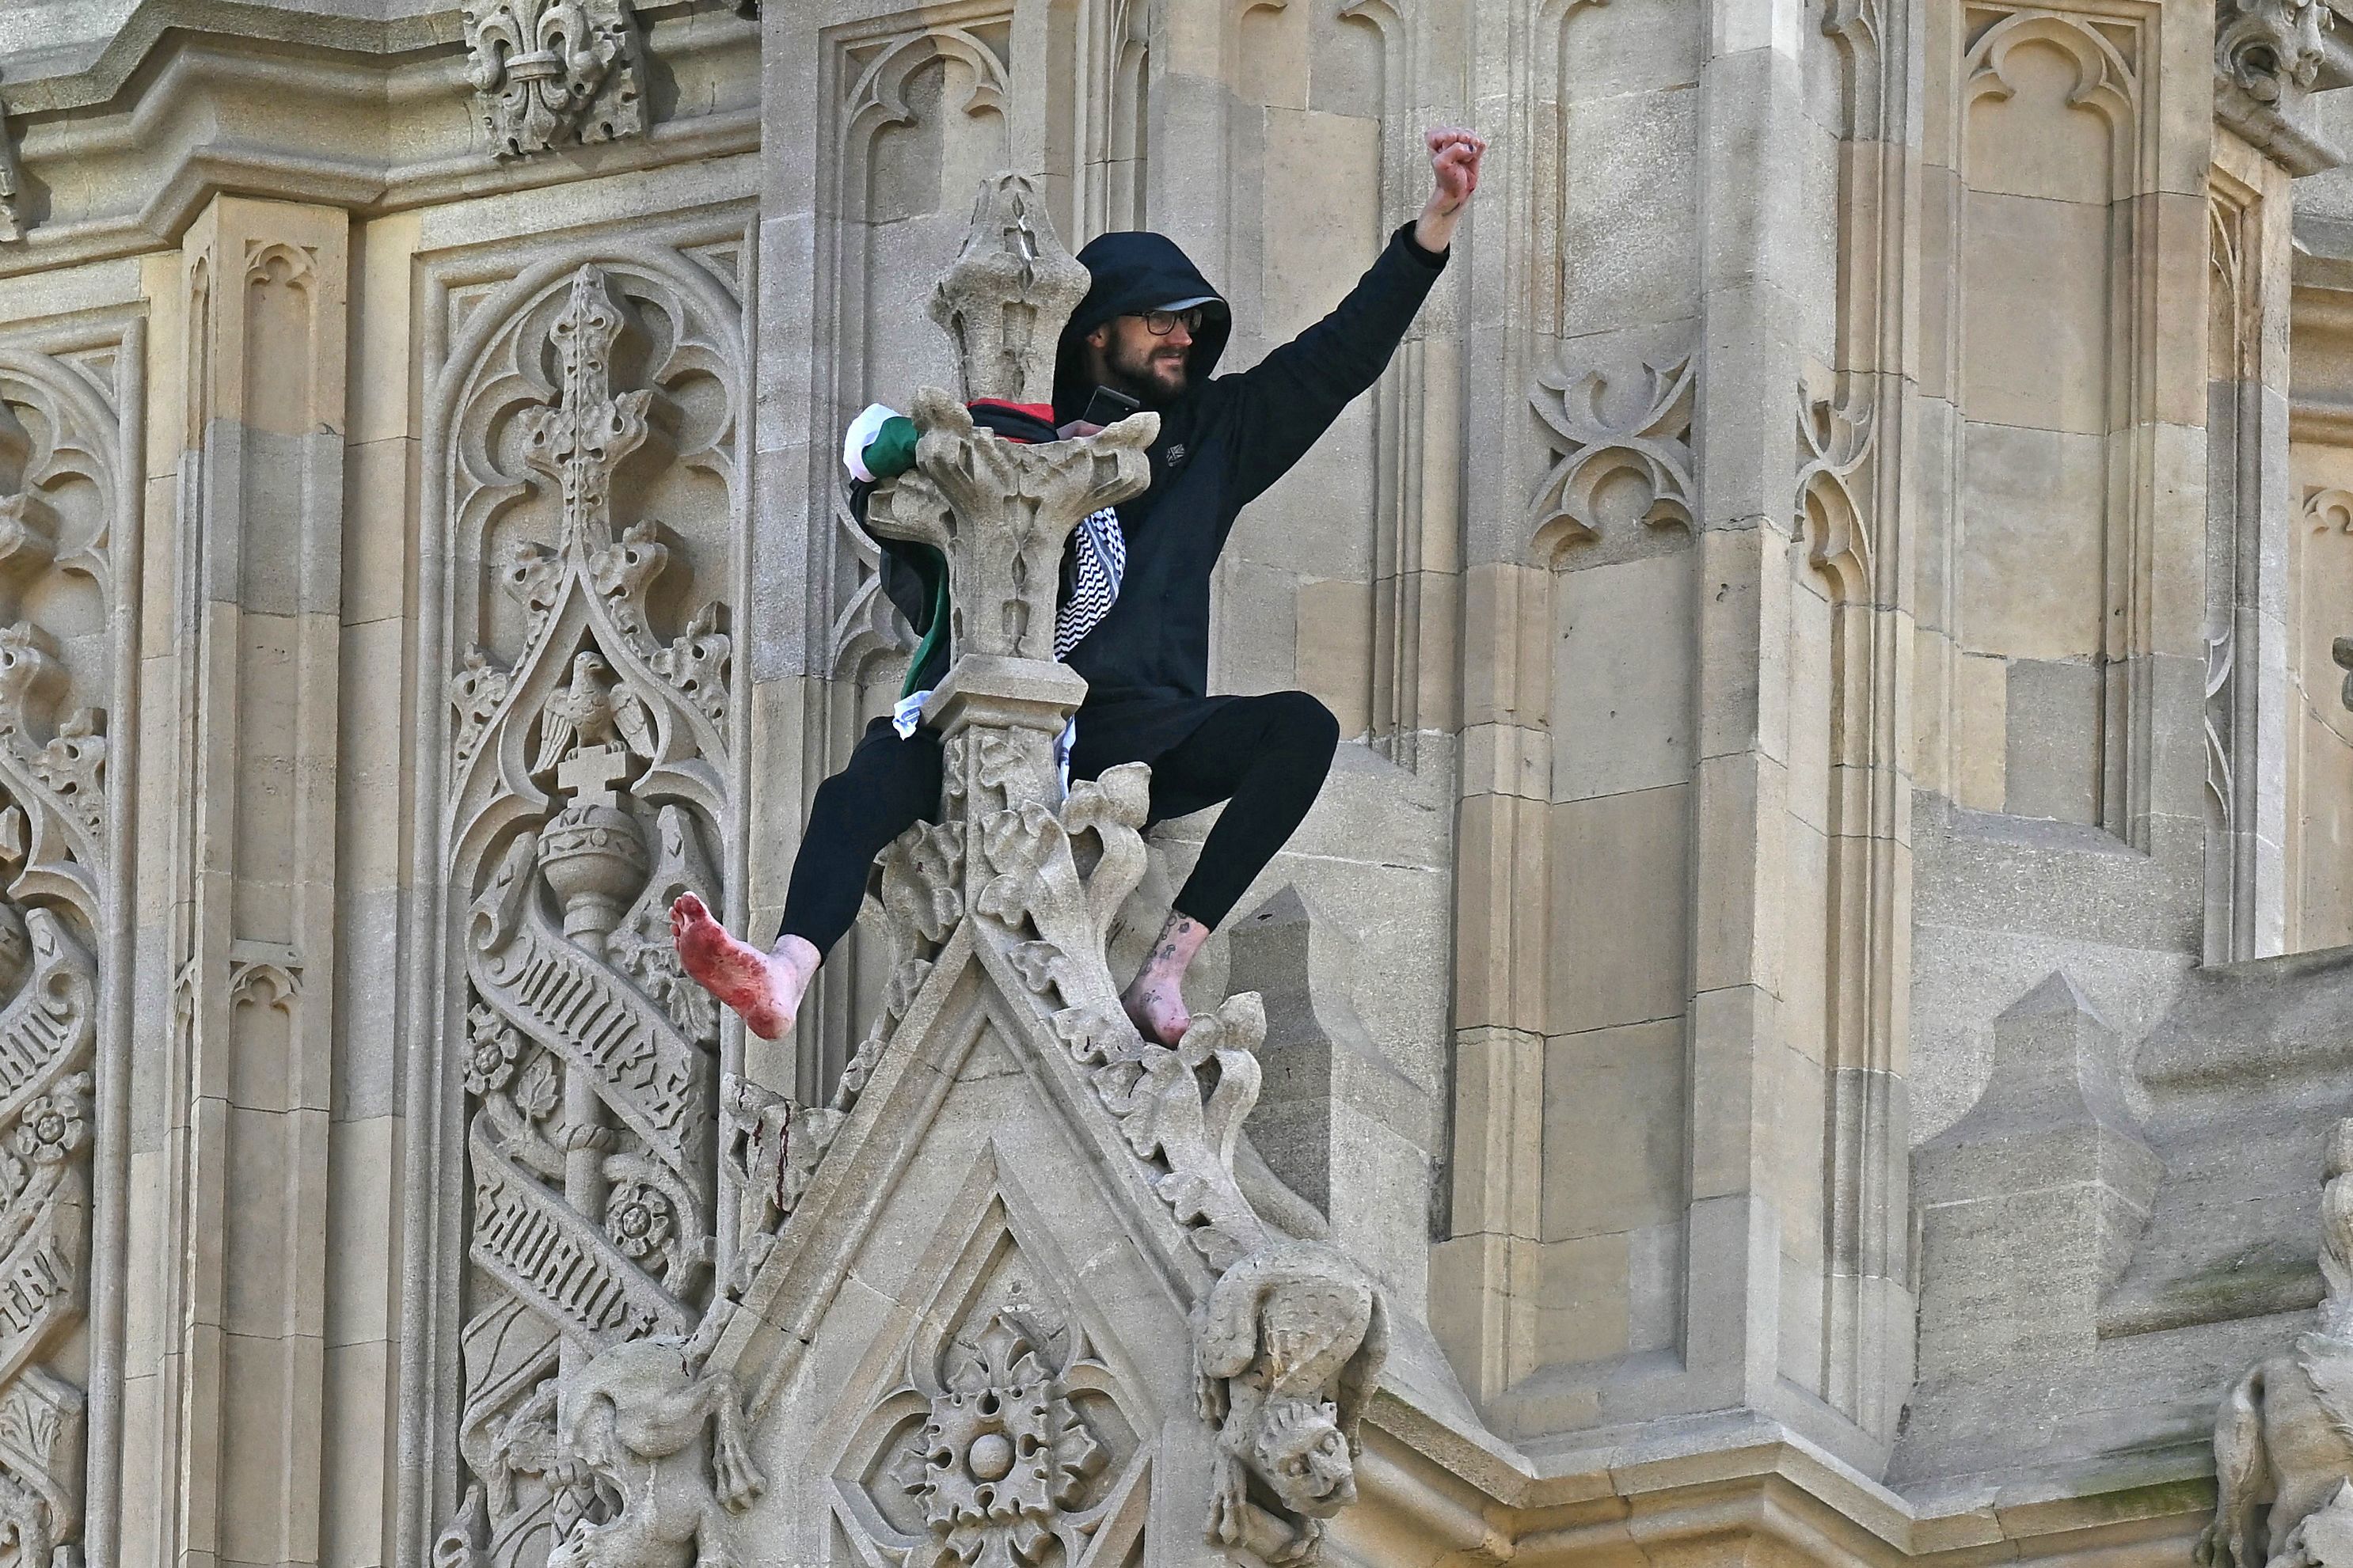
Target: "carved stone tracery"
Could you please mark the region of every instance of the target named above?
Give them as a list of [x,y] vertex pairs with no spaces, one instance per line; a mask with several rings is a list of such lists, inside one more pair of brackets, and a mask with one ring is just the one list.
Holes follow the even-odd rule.
[[[665,639],[652,595],[681,565],[654,518],[616,518],[617,480],[668,464],[731,477],[722,447],[733,416],[693,415],[670,389],[737,375],[685,299],[651,279],[586,266],[519,315],[467,408],[459,517],[505,539],[484,572],[515,608],[484,623],[516,648],[509,664],[489,645],[468,650],[448,684],[453,711],[450,833],[473,890],[465,907],[461,1063],[472,1205],[460,1448],[474,1480],[442,1541],[453,1563],[689,1562],[716,1514],[670,1511],[653,1534],[628,1500],[653,1470],[675,1502],[675,1458],[701,1456],[712,1509],[742,1507],[760,1486],[734,1436],[733,1380],[695,1370],[697,1333],[722,1303],[719,1010],[681,969],[668,930],[668,906],[683,892],[720,903],[712,855],[733,809],[728,741],[733,649],[723,605],[712,599]],[[740,1462],[731,1482],[710,1492],[709,1465]],[[617,386],[621,365],[642,369],[645,385]]]
[[114,413],[90,379],[67,359],[0,349],[0,1541],[28,1564],[75,1556],[82,1528],[85,1394],[58,1362],[90,1305],[91,1163],[98,1132],[96,1099],[100,969],[96,950],[108,885],[105,709],[111,691],[103,634],[112,591],[107,563],[119,496]]
[[[1695,404],[1695,361],[1685,353],[1620,375],[1562,363],[1540,373],[1529,398],[1557,458],[1540,484],[1531,506],[1529,522],[1540,556],[1560,542],[1599,540],[1608,529],[1607,515],[1615,505],[1631,506],[1644,525],[1693,527],[1695,484],[1690,439]],[[1622,503],[1612,498],[1620,489],[1629,495]]]

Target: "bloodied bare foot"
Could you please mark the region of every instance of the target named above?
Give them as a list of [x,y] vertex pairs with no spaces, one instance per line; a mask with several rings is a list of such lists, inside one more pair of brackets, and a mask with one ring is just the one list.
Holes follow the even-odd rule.
[[1171,1047],[1178,1043],[1191,1020],[1180,992],[1187,969],[1209,932],[1208,926],[1173,910],[1145,963],[1121,998],[1124,1009],[1144,1037]]
[[750,1031],[765,1039],[780,1038],[792,1028],[797,1009],[821,958],[811,944],[797,936],[783,936],[769,954],[733,938],[718,923],[697,895],[687,892],[675,900],[670,910],[674,942],[685,971],[714,996],[740,1015]]

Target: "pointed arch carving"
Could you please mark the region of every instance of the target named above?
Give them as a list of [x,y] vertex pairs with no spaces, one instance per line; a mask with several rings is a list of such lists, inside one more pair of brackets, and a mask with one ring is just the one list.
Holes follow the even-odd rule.
[[963,96],[951,111],[973,118],[1006,112],[1009,93],[1007,61],[975,26],[949,25],[918,30],[885,39],[862,58],[854,48],[849,57],[860,68],[847,96],[840,146],[845,160],[860,164],[874,136],[887,126],[913,125],[918,117],[907,96],[908,84],[917,72],[937,61],[947,60],[961,66],[969,79]]
[[2133,140],[2138,132],[2139,89],[2136,74],[2116,44],[2084,19],[2062,13],[2029,10],[2010,13],[1984,30],[1970,46],[1963,68],[1965,107],[1984,97],[2008,98],[2017,90],[2010,76],[2010,61],[2019,49],[2036,43],[2052,47],[2073,62],[2077,77],[2067,96],[2070,106],[2092,109],[2108,121],[2115,146],[2114,168],[2121,174],[2134,166]]

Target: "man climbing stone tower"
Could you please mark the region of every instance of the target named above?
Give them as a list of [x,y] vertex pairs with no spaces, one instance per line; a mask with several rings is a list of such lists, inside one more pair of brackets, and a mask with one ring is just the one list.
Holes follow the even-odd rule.
[[[1039,648],[1086,679],[1085,695],[1057,756],[1069,777],[1085,781],[1128,762],[1152,764],[1149,819],[1156,822],[1229,802],[1122,1005],[1149,1037],[1174,1045],[1188,1022],[1180,985],[1198,950],[1305,817],[1329,770],[1339,731],[1330,710],[1304,691],[1215,697],[1207,693],[1210,577],[1240,511],[1298,461],[1355,398],[1377,381],[1444,265],[1457,223],[1477,184],[1486,142],[1465,130],[1428,132],[1434,186],[1419,217],[1397,230],[1376,263],[1332,313],[1247,373],[1213,379],[1231,326],[1227,304],[1173,242],[1155,233],[1106,233],[1088,245],[1067,274],[1034,263],[1041,321],[1067,318],[1046,377],[1025,381],[994,371],[965,386],[966,408],[859,423],[844,455],[864,485],[906,469],[916,428],[959,418],[1012,440],[1103,439],[1104,407],[1144,407],[1154,419],[1139,448],[1145,483],[1095,507],[1071,542],[1021,563],[1061,583],[1054,609],[1029,629]],[[681,899],[673,923],[685,967],[765,1038],[786,1033],[823,957],[852,924],[874,856],[914,822],[935,816],[943,781],[944,718],[938,684],[950,651],[937,630],[950,618],[929,539],[898,542],[869,516],[909,587],[901,602],[923,638],[897,713],[872,722],[845,770],[820,787],[799,849],[777,941],[766,954],[727,935],[693,896]],[[977,266],[934,294],[932,316],[962,344],[974,327],[962,289],[984,278]],[[1122,421],[1123,442],[1145,426]]]

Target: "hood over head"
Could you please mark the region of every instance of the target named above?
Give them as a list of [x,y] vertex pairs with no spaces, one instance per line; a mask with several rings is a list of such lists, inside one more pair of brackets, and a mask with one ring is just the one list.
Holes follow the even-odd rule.
[[1116,316],[1201,304],[1206,318],[1187,357],[1188,387],[1197,387],[1212,374],[1230,336],[1230,309],[1180,248],[1165,236],[1146,230],[1101,234],[1080,251],[1076,258],[1088,268],[1092,282],[1060,339],[1054,390],[1056,417],[1066,422],[1081,414],[1094,387],[1084,368],[1083,338],[1096,327]]

